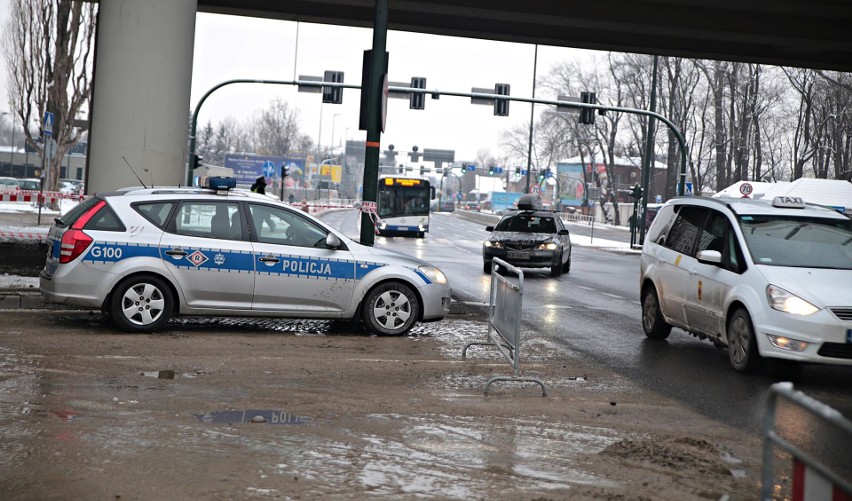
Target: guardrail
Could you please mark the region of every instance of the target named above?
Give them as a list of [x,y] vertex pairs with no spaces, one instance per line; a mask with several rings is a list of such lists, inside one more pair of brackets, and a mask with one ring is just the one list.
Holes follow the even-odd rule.
[[[485,385],[484,394],[487,395],[491,384],[498,381],[517,382],[534,382],[542,387],[542,397],[546,396],[546,388],[543,382],[535,378],[520,376],[520,356],[521,342],[520,329],[522,308],[524,275],[522,270],[509,264],[498,258],[493,258],[492,263],[490,300],[488,320],[488,341],[468,343],[463,349],[462,358],[466,358],[466,354],[469,347],[475,345],[495,346],[503,357],[512,364],[513,370],[512,376],[494,376]],[[501,267],[517,276],[517,284],[498,272]]]
[[764,420],[764,438],[761,500],[771,501],[774,488],[773,473],[774,448],[777,446],[793,456],[792,501],[830,500],[839,501],[852,501],[852,482],[849,471],[842,475],[778,434],[776,427],[777,406],[779,397],[788,400],[847,435],[847,440],[852,439],[852,423],[836,410],[800,392],[793,389],[793,383],[783,382],[771,385]]

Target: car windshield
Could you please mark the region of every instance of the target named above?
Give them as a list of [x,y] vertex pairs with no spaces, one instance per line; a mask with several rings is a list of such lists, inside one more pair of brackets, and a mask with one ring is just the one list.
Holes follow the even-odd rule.
[[738,220],[754,263],[763,265],[837,269],[852,269],[852,220],[811,217],[802,217],[767,215],[741,215]]
[[552,217],[544,217],[532,215],[519,214],[517,215],[509,216],[502,219],[495,228],[495,231],[519,232],[532,233],[556,233],[556,228],[555,223]]

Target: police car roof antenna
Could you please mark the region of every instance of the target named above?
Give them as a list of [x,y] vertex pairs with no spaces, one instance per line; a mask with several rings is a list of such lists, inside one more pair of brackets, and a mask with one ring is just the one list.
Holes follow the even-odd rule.
[[130,163],[128,162],[124,156],[122,156],[122,158],[129,168],[134,175],[143,187],[147,189],[147,187],[132,167]]

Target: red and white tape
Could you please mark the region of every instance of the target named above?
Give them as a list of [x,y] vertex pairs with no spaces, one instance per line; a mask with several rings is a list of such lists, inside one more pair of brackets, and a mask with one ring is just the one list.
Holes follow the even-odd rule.
[[852,501],[852,495],[846,494],[837,486],[832,484],[830,480],[826,478],[818,472],[810,468],[809,469],[805,463],[794,457],[793,479],[792,486],[792,501]]
[[23,231],[18,231],[7,229],[0,229],[0,242],[13,242],[36,243],[45,243],[48,237],[47,233],[38,233]]
[[0,193],[0,202],[6,202],[37,203],[41,195],[42,203],[55,203],[63,199],[79,200],[86,198],[82,195],[65,194],[60,192],[45,192],[41,194],[37,191],[4,191]]

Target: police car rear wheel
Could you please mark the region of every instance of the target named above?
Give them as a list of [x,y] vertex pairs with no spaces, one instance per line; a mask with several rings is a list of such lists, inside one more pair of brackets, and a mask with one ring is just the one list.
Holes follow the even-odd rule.
[[420,305],[416,295],[410,287],[402,283],[396,282],[388,282],[379,285],[369,292],[365,300],[363,311],[363,320],[369,332],[379,335],[402,335],[409,331],[419,317]]
[[148,275],[140,275],[121,282],[114,290],[110,304],[110,315],[112,319],[121,329],[131,332],[152,332],[158,330],[169,320],[173,307],[173,299],[171,291],[166,282],[156,276]]

